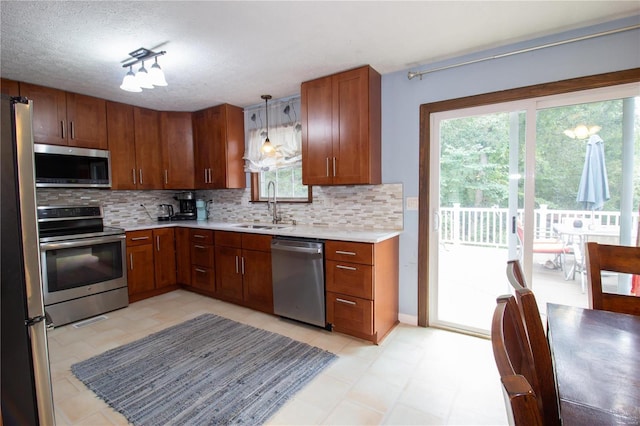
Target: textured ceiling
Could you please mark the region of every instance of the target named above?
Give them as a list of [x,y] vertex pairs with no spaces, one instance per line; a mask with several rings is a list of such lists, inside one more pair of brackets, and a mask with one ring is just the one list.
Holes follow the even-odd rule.
[[[0,3],[1,21],[0,74],[5,77],[160,110],[192,111],[226,102],[244,107],[260,103],[260,94],[269,93],[276,98],[297,94],[303,81],[369,63],[382,74],[388,73],[443,59],[640,13],[639,1],[480,1],[344,2],[152,1],[111,2],[107,1],[4,1]],[[120,64],[138,47],[166,50],[167,54],[158,59],[170,86],[129,94],[119,89],[125,71]]]

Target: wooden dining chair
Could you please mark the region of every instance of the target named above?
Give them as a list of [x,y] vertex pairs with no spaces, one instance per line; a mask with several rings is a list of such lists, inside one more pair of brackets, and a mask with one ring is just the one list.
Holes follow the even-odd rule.
[[507,412],[508,421],[510,425],[522,425],[541,426],[544,424],[539,412],[537,400],[534,392],[530,384],[524,376],[520,375],[511,375],[501,377],[501,379]]
[[516,259],[512,260],[508,260],[506,272],[508,280],[512,287],[515,289],[527,288],[527,287],[520,261]]
[[640,315],[640,297],[636,295],[626,295],[602,292],[602,271],[640,275],[640,247],[597,244],[596,242],[588,242],[586,252],[586,262],[589,303],[589,308],[636,315]]
[[[533,395],[536,401],[537,409],[540,419],[544,418],[543,403],[541,398],[535,393],[535,389],[539,389],[538,379],[529,342],[523,324],[522,318],[514,295],[504,295],[497,298],[497,304],[492,321],[491,330],[491,338],[495,361],[501,378],[518,375],[522,375],[534,391]],[[513,405],[510,398],[505,400],[508,410],[518,410],[514,415],[514,421],[524,415],[520,410],[520,404]],[[519,425],[529,424],[520,422],[514,424]],[[505,399],[509,395],[505,392]]]
[[516,299],[530,347],[536,374],[538,381],[538,388],[533,389],[542,401],[544,412],[544,424],[549,426],[554,425],[560,425],[559,404],[554,372],[549,344],[546,336],[537,303],[533,292],[529,288],[516,289]]

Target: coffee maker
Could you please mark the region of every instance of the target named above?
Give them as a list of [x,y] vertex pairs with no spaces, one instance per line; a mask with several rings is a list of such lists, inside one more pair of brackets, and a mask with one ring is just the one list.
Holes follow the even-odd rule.
[[195,192],[191,191],[178,192],[173,198],[179,202],[179,212],[175,213],[172,220],[196,220],[196,199]]

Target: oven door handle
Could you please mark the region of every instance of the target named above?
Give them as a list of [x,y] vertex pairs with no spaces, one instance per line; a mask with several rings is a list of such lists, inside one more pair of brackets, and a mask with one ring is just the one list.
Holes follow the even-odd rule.
[[123,241],[126,237],[124,233],[119,235],[107,236],[101,237],[82,239],[78,239],[63,241],[40,243],[40,247],[41,251],[44,251],[62,249],[86,246],[106,243]]

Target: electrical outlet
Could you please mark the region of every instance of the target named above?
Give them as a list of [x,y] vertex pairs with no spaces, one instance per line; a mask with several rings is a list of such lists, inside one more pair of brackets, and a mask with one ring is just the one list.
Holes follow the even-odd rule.
[[406,197],[406,209],[409,210],[414,211],[418,210],[418,197]]

